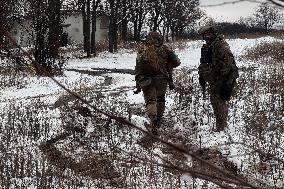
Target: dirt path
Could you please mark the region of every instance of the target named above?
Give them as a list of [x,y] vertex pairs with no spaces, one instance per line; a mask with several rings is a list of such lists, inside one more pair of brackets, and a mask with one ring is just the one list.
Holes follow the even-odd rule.
[[91,75],[96,76],[101,76],[102,74],[113,73],[117,73],[126,74],[135,75],[135,70],[129,69],[115,69],[99,68],[90,68],[93,70],[87,70],[71,69],[67,69],[67,71],[74,71],[79,73]]

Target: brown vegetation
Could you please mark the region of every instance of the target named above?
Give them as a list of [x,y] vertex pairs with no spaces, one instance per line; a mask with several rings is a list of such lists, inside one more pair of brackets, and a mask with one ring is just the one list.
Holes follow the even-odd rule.
[[[266,42],[259,44],[253,48],[252,49],[248,49],[246,53],[243,56],[244,58],[255,61],[263,61],[263,63],[268,63],[272,64],[283,63],[284,59],[284,45],[283,41],[276,41],[272,42]],[[270,61],[266,60],[268,59],[272,59]]]
[[[189,157],[157,141],[153,141],[146,149],[138,145],[138,141],[144,137],[143,133],[124,126],[120,123],[106,117],[91,109],[84,108],[80,102],[76,100],[66,101],[51,109],[49,104],[43,100],[35,98],[27,101],[18,100],[9,103],[2,107],[1,126],[1,138],[0,183],[3,188],[15,187],[22,188],[33,185],[39,188],[51,188],[55,185],[61,187],[78,188],[79,186],[101,188],[111,187],[124,188],[169,188],[194,187],[197,182],[208,188],[217,188],[217,186],[193,177],[191,182],[182,180],[183,170],[200,167],[198,163],[191,161]],[[258,58],[260,48],[262,53],[263,48],[256,47],[249,50],[255,57],[259,66],[258,70],[248,69],[241,72],[236,93],[230,104],[230,129],[235,131],[224,135],[229,138],[229,142],[210,148],[204,148],[207,144],[204,139],[211,136],[214,125],[214,118],[212,109],[207,98],[203,101],[201,89],[197,83],[197,72],[189,72],[185,69],[175,71],[176,90],[168,93],[173,99],[171,111],[166,112],[160,137],[197,154],[202,158],[214,163],[224,170],[230,171],[248,178],[249,182],[267,189],[280,187],[283,180],[283,142],[284,82],[283,76],[284,70],[284,64],[276,64],[272,61],[282,62],[273,50],[269,59]],[[134,116],[144,116],[144,107],[127,103],[124,93],[110,92],[106,93],[103,86],[87,87],[87,81],[82,81],[75,90],[99,108],[104,110],[129,119],[134,123],[138,123]],[[231,154],[230,149],[235,149],[236,144],[241,151],[237,154]],[[228,160],[236,158],[242,163],[235,164]],[[217,184],[227,184],[212,179]],[[109,177],[108,170],[115,174]],[[228,154],[224,153],[224,149],[228,149]],[[211,175],[220,176],[218,172]],[[104,169],[109,166],[109,170]]]

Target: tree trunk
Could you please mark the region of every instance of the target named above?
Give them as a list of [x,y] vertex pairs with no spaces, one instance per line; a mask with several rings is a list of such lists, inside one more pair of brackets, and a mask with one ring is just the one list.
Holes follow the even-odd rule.
[[159,26],[158,23],[158,17],[157,12],[156,14],[153,21],[153,30],[152,28],[153,31],[157,31]]
[[96,32],[96,9],[93,9],[92,14],[92,25],[91,40],[91,52],[95,57],[96,55],[96,34],[95,36]]
[[61,4],[60,0],[51,0],[48,2],[49,24],[48,45],[48,49],[49,57],[52,58],[57,58],[59,55],[59,50],[58,52],[60,45],[60,37],[62,33],[61,20]]
[[109,52],[114,53],[112,52],[116,52],[118,47],[118,35],[117,37],[118,27],[117,18],[118,10],[120,2],[119,0],[111,0],[109,1],[110,5],[110,16],[109,33]]
[[136,15],[136,17],[133,22],[134,27],[133,25],[134,29],[134,36],[133,36],[135,41],[138,41],[138,15]]
[[95,57],[96,55],[96,34],[95,36],[96,32],[96,28],[97,10],[99,3],[100,5],[101,0],[96,0],[98,1],[93,0],[92,9],[92,25],[91,40],[91,52]]
[[47,63],[48,56],[47,49],[46,39],[48,27],[47,7],[46,2],[42,2],[41,0],[36,0],[34,3],[32,8],[34,12],[33,16],[34,16],[33,20],[34,24],[35,38],[35,49],[34,54],[36,65],[34,65],[37,70],[38,75],[39,74],[43,74],[41,68],[47,68],[49,65]]
[[47,55],[46,51],[45,38],[45,33],[44,29],[45,27],[43,22],[39,19],[37,19],[36,24],[35,30],[36,35],[35,46],[35,51],[34,55],[36,63],[40,64],[43,68],[47,67],[46,61],[47,59],[46,55]]
[[140,41],[141,37],[141,33],[143,25],[145,21],[145,7],[143,7],[143,4],[144,0],[135,1],[135,11],[132,15],[133,29],[134,34],[133,36],[133,40],[138,41]]
[[127,7],[126,2],[128,1],[124,0],[122,2],[123,12],[122,16],[121,31],[121,38],[124,42],[125,41],[128,39],[127,35],[128,31],[128,27],[126,26],[128,26],[127,13]]
[[165,36],[166,42],[169,42],[169,34],[170,28],[168,24],[166,27],[166,35]]
[[142,5],[143,1],[141,0],[140,5],[138,16],[138,27],[137,40],[138,42],[141,38],[141,33],[145,17],[143,14],[144,8],[143,10]]
[[158,9],[160,9],[159,5],[159,1],[156,1],[155,8],[155,15],[153,19],[153,31],[157,31],[159,27],[159,22],[160,10]]
[[114,51],[117,52],[118,48],[118,22],[117,24],[118,20],[118,11],[120,7],[119,8],[120,4],[120,0],[116,0],[115,12],[114,17],[114,24],[113,33],[113,37],[114,41],[113,39],[114,45]]
[[171,35],[172,41],[175,41],[175,27],[172,26],[171,29]]
[[109,2],[110,6],[110,10],[109,31],[108,35],[109,39],[109,52],[113,53],[114,51],[114,41],[113,34],[114,30],[113,32],[114,28],[114,1],[116,0],[110,0]]
[[89,57],[91,56],[90,39],[90,0],[88,0],[83,2],[81,10],[82,11],[83,23],[83,30],[84,46],[84,50],[87,54],[87,57]]

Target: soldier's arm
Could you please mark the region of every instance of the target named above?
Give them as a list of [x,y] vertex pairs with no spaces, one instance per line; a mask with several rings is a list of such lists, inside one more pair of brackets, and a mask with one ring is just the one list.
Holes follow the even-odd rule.
[[136,59],[135,72],[136,89],[136,91],[134,91],[134,94],[139,94],[137,93],[141,92],[141,88],[138,83],[138,82],[141,78],[141,74],[140,69],[141,71],[140,67],[141,69],[141,50],[139,47]]
[[139,74],[140,62],[140,60],[138,56],[140,55],[137,55],[136,59],[135,72],[135,80],[136,78]]
[[140,71],[141,64],[141,60],[138,56],[136,59],[135,74],[135,80],[136,82],[140,79],[141,75],[142,75]]
[[217,53],[216,54],[216,59],[218,60],[220,68],[219,67],[221,75],[225,75],[229,73],[232,68],[232,67],[234,63],[234,57],[227,42],[223,41],[221,41],[218,45],[217,43],[216,49]]
[[172,69],[177,67],[181,64],[180,60],[174,51],[175,50],[173,50],[170,48],[166,46],[163,47],[166,49],[167,57],[167,59],[169,70],[174,70]]
[[180,62],[178,58],[174,52],[173,50],[166,46],[164,46],[166,54],[167,54],[167,64],[166,66],[169,78],[168,77],[169,81],[168,79],[169,89],[171,90],[175,89],[175,87],[173,79],[173,68],[175,68],[180,65]]
[[141,74],[141,70],[140,72],[141,68],[142,59],[141,55],[142,57],[142,52],[144,47],[143,46],[139,46],[141,47],[138,47],[137,57],[136,58],[135,73],[135,78],[136,82],[137,80]]

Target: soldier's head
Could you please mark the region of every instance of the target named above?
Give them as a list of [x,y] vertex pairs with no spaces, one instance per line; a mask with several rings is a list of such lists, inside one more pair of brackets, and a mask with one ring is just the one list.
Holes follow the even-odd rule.
[[149,44],[159,46],[163,44],[163,38],[159,32],[149,32],[146,38],[146,43]]
[[217,36],[217,32],[214,26],[210,25],[206,25],[206,26],[201,27],[198,32],[203,38],[206,42],[212,42]]

